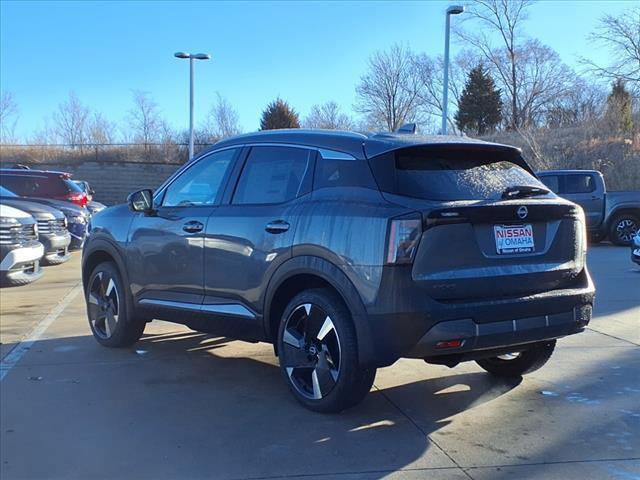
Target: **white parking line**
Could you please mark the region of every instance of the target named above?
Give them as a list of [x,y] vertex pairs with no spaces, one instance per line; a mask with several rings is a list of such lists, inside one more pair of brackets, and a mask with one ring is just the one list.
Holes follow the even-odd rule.
[[40,321],[26,336],[0,363],[0,382],[2,382],[11,369],[16,365],[35,342],[39,340],[48,328],[60,315],[82,290],[82,285],[78,284],[64,296],[60,302],[51,310],[49,314]]

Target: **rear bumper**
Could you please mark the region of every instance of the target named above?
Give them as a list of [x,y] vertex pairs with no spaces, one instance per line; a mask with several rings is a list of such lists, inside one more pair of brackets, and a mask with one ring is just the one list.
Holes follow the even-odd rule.
[[[411,358],[427,358],[446,355],[462,355],[473,352],[503,348],[554,339],[581,332],[590,321],[592,312],[592,305],[581,305],[567,312],[504,321],[479,324],[470,319],[465,319],[439,323],[433,326],[419,341],[407,356]],[[442,342],[454,341],[461,341],[461,346],[454,348],[442,348]]]
[[[520,297],[497,298],[467,302],[443,303],[425,299],[424,295],[401,299],[397,297],[393,307],[404,306],[404,312],[369,312],[369,320],[374,346],[376,366],[390,365],[400,358],[424,358],[489,350],[553,339],[581,332],[590,321],[595,289],[588,272],[584,269],[572,288],[559,289]],[[455,348],[440,349],[436,347],[437,343],[460,339],[461,345]]]

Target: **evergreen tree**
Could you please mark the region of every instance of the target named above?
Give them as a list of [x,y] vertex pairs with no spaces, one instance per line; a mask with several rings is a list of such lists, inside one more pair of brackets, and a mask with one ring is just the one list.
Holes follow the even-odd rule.
[[287,102],[279,98],[272,102],[271,102],[263,112],[260,124],[261,130],[279,129],[286,128],[300,128],[300,124],[298,115],[294,109],[289,106]]
[[632,131],[633,127],[632,110],[632,100],[630,92],[626,89],[624,80],[618,78],[612,85],[612,90],[607,99],[606,119],[616,132],[628,133]]
[[458,128],[467,134],[474,135],[482,135],[492,132],[502,119],[502,108],[501,91],[497,89],[493,80],[481,64],[469,71],[467,80],[458,105],[458,111],[455,116],[455,121]]

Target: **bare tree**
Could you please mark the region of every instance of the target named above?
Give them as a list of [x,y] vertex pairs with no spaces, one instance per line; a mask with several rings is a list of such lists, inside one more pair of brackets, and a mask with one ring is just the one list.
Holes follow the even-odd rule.
[[87,142],[89,118],[90,111],[88,107],[82,104],[74,92],[70,92],[67,100],[60,104],[52,116],[54,133],[62,143],[66,144],[74,148],[79,147],[82,149],[83,144]]
[[[419,80],[418,94],[419,98],[419,107],[423,118],[441,116],[443,108],[442,100],[444,60],[442,56],[432,58],[425,54],[419,54],[414,57],[414,68]],[[450,132],[458,132],[454,119],[454,114],[458,107],[459,100],[464,87],[467,73],[480,62],[477,55],[468,50],[463,50],[450,62],[449,67],[448,97],[449,101],[448,110],[448,123]]]
[[133,97],[134,107],[129,111],[128,122],[131,137],[135,141],[144,145],[146,150],[149,144],[159,142],[163,131],[163,121],[160,115],[157,104],[146,92],[140,91],[133,91]]
[[35,131],[26,139],[26,143],[36,145],[47,145],[56,143],[56,135],[52,127],[51,127],[49,118],[45,118],[43,127]]
[[549,105],[546,109],[544,124],[548,127],[564,127],[578,125],[584,126],[587,123],[592,123],[598,120],[602,116],[606,98],[606,92],[601,86],[588,82],[581,78],[575,77],[567,92],[563,95],[551,100]]
[[636,93],[640,95],[640,7],[636,7],[623,12],[619,16],[607,15],[601,18],[597,27],[589,36],[589,40],[608,49],[609,61],[608,65],[600,65],[591,60],[584,58],[580,59],[590,70],[610,80],[622,79],[626,81],[628,87]]
[[355,107],[356,111],[366,116],[369,124],[382,126],[390,131],[394,131],[405,123],[419,120],[419,93],[420,83],[415,70],[414,56],[409,48],[396,44],[387,51],[378,51],[369,58],[368,65],[369,69],[367,73],[361,77],[360,82],[356,87],[357,100]]
[[317,104],[312,106],[309,114],[304,120],[303,125],[305,128],[318,129],[343,130],[352,130],[354,127],[354,122],[348,115],[342,112],[338,104],[334,101],[329,101],[322,104]]
[[109,121],[101,114],[95,111],[93,115],[88,121],[87,134],[87,142],[93,144],[107,144],[115,142],[115,125]]
[[[495,80],[501,85],[504,94],[508,96],[505,106],[509,106],[510,116],[510,127],[514,129],[522,125],[519,102],[520,90],[523,83],[518,66],[523,49],[521,48],[524,36],[521,27],[523,22],[527,17],[527,9],[533,2],[529,0],[474,0],[469,11],[469,18],[481,26],[473,30],[461,28],[455,30],[457,36],[477,49],[491,69]],[[499,38],[497,47],[492,40],[492,36]]]
[[239,119],[238,114],[229,101],[216,92],[216,101],[210,108],[203,124],[197,133],[198,143],[214,143],[221,139],[237,135],[242,132],[238,122]]
[[562,62],[558,54],[551,48],[542,44],[537,39],[528,39],[518,51],[518,62],[516,66],[517,77],[521,83],[518,88],[517,105],[518,127],[527,127],[539,124],[547,111],[557,99],[562,98],[570,94],[571,88],[575,83],[575,73]]
[[15,130],[17,122],[18,112],[18,107],[13,94],[8,91],[4,91],[0,96],[0,143],[11,143],[15,141]]

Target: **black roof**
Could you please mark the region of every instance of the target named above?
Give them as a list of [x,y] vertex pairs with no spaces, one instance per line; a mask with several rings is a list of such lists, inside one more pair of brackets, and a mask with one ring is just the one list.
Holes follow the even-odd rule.
[[206,151],[214,150],[224,147],[236,145],[266,143],[278,143],[299,145],[327,149],[347,153],[358,159],[370,158],[383,153],[411,146],[457,146],[462,147],[471,146],[475,148],[497,150],[514,154],[520,155],[520,150],[515,147],[494,143],[466,137],[439,135],[424,136],[411,134],[387,133],[364,134],[346,131],[328,130],[283,129],[260,131],[241,135],[220,141]]
[[8,173],[24,176],[62,176],[70,178],[72,176],[70,173],[59,171],[46,170],[17,168],[0,168],[0,172],[7,174]]

